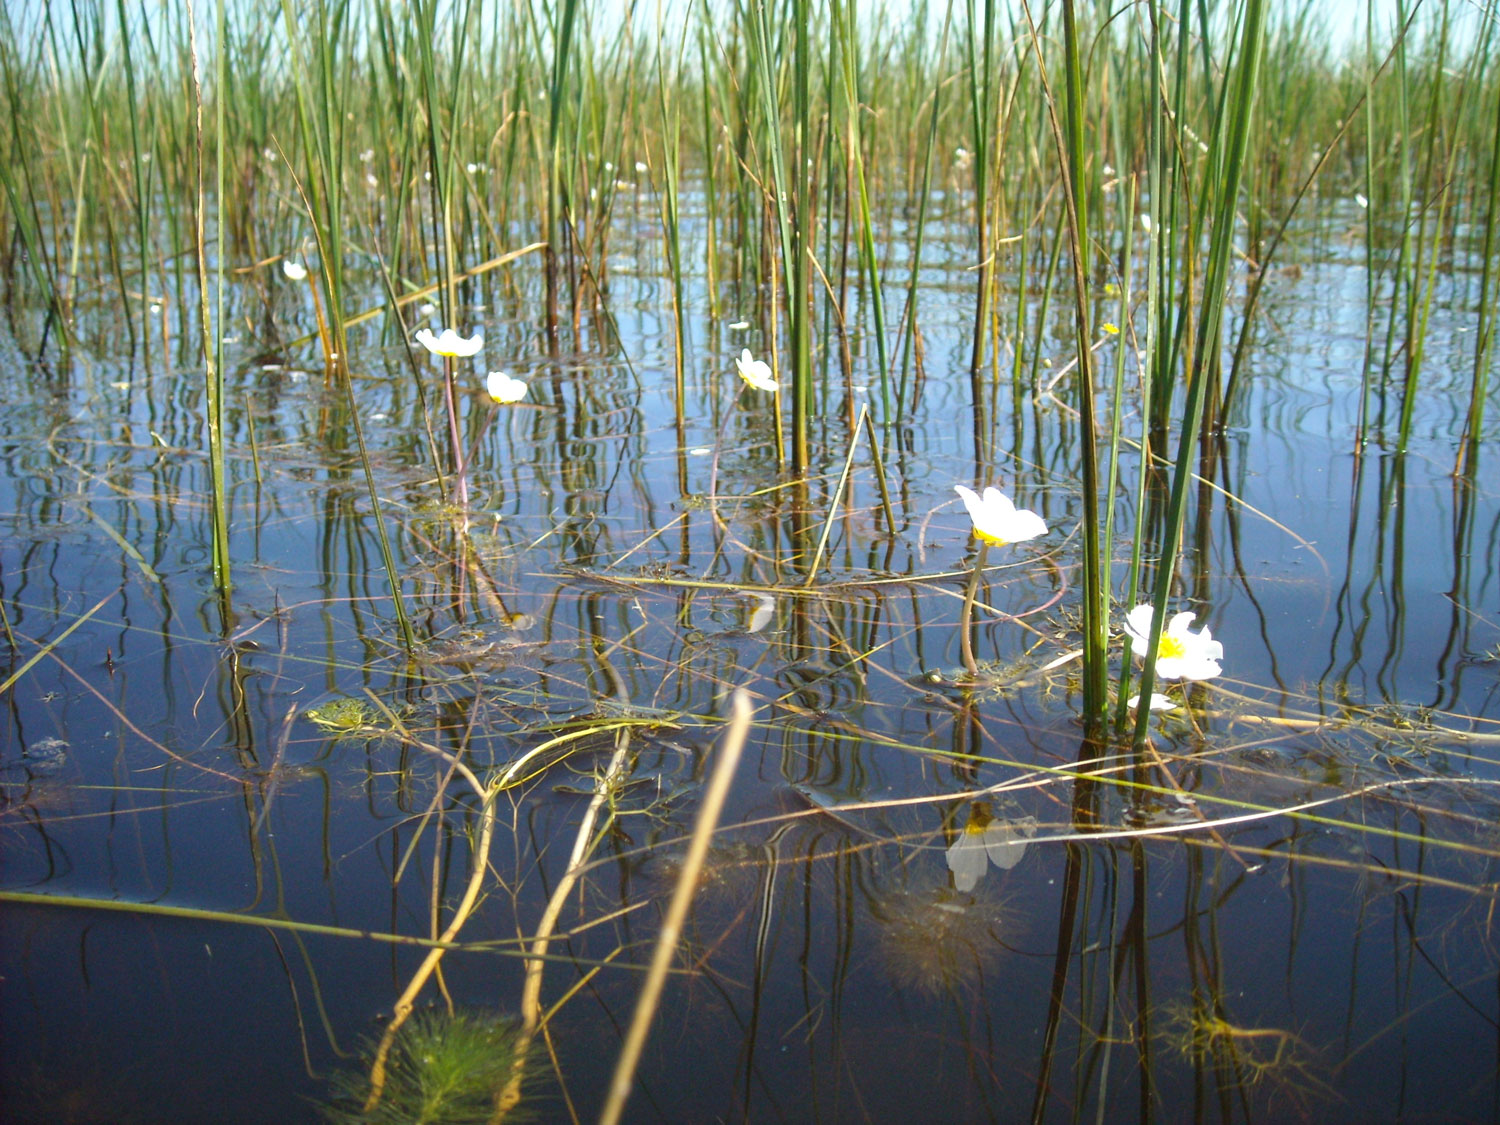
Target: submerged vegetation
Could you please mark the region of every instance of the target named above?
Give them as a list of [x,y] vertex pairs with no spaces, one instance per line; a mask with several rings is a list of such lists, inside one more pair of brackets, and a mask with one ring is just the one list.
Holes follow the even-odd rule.
[[[3,973],[41,997],[95,971],[87,921],[158,968],[170,993],[220,990],[288,1056],[246,1120],[287,1091],[343,1120],[619,1119],[627,1106],[671,1121],[948,1103],[954,1119],[1154,1116],[1165,1105],[1249,1120],[1285,1103],[1390,1107],[1391,1085],[1461,1116],[1492,1105],[1496,1080],[1448,1083],[1445,1057],[1406,1048],[1434,1012],[1474,1022],[1472,1060],[1494,1059],[1499,715],[1493,347],[1500,212],[1500,86],[1494,11],[1450,2],[1373,5],[1347,40],[1317,5],[697,0],[619,5],[573,0],[209,0],[193,5],[38,0],[0,8],[4,458],[0,599],[0,826],[7,858]],[[114,1047],[65,1070],[62,1015],[38,1035],[14,1114],[44,1120]],[[140,1117],[192,1116],[196,1090],[139,1079]],[[934,1065],[895,1056],[885,1020],[921,1029]],[[208,1074],[236,1053],[205,1033],[187,1061]],[[1374,999],[1357,974],[1377,958],[1393,987]]]

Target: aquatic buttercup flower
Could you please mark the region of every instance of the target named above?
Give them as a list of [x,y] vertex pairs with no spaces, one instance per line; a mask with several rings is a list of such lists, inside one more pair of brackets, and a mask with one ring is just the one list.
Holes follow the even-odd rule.
[[[1179,709],[1181,705],[1170,697],[1159,693],[1152,693],[1148,705],[1148,710],[1152,712],[1161,712]],[[1140,695],[1130,696],[1127,702],[1128,708],[1133,711],[1138,708],[1140,701]]]
[[306,279],[308,272],[305,266],[289,257],[282,260],[282,271],[289,280],[298,281]]
[[1010,822],[994,819],[986,802],[974,801],[968,820],[958,837],[946,852],[947,865],[954,876],[954,886],[957,891],[968,894],[977,885],[991,863],[1002,870],[1012,869],[1023,856],[1035,824],[1031,818]]
[[525,380],[511,376],[502,371],[492,371],[487,375],[486,385],[489,394],[497,403],[508,404],[519,402],[526,397],[528,386]]
[[[1155,666],[1156,675],[1164,679],[1200,681],[1221,675],[1222,644],[1212,639],[1210,630],[1206,627],[1196,634],[1187,628],[1196,615],[1190,612],[1180,612],[1171,618],[1161,635]],[[1142,603],[1133,608],[1126,617],[1125,630],[1138,654],[1143,654],[1148,645],[1154,614],[1153,606]]]
[[1048,529],[1042,517],[1030,510],[1016,508],[1011,499],[993,487],[987,487],[982,497],[963,485],[956,485],[955,490],[961,497],[972,521],[974,534],[990,545],[1003,546],[1031,539],[1046,533]]
[[453,328],[444,328],[440,334],[435,335],[428,329],[423,328],[415,333],[414,339],[434,355],[449,357],[467,357],[475,355],[483,346],[483,335],[478,333],[468,339],[464,339]]
[[779,383],[774,379],[770,365],[764,361],[755,359],[748,348],[742,350],[742,354],[735,362],[737,372],[745,382],[756,389],[769,392],[776,392],[779,388]]

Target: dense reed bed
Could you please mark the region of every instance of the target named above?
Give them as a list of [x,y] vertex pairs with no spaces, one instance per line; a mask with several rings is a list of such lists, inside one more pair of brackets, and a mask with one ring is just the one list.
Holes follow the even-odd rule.
[[[646,1103],[663,1120],[813,1104],[835,1118],[916,1065],[844,1034],[844,994],[894,984],[934,1043],[955,1118],[1042,1119],[1214,1104],[1223,1118],[1375,1092],[1391,1040],[1454,995],[1492,1031],[1493,964],[1445,965],[1430,993],[1412,982],[1437,945],[1487,949],[1496,878],[1493,638],[1494,366],[1500,119],[1493,12],[1451,3],[1369,7],[1357,35],[1302,6],[813,0],[604,4],[580,0],[210,0],[196,5],[34,0],[0,9],[1,200],[11,535],[0,562],[9,740],[0,828],[25,836],[8,909],[123,912],[138,921],[268,936],[295,1015],[277,1026],[337,1120],[494,1120],[517,1115],[619,1120]],[[1374,918],[1390,919],[1396,997],[1356,1027],[1357,981],[1316,1013],[1242,1003],[1270,869],[1290,887],[1286,980],[1339,976],[1302,937],[1302,905],[1329,886],[1358,905],[1319,934],[1357,962]],[[1298,286],[1330,261],[1357,312],[1356,361],[1327,384],[1328,475],[1294,478],[1301,418],[1269,426],[1264,355],[1322,347]],[[85,690],[116,759],[79,766],[64,814],[42,768],[81,738],[37,739],[57,699]],[[139,843],[140,878],[100,891],[82,838],[125,808],[160,815],[163,841]],[[1406,558],[1447,535],[1446,633],[1406,608]],[[1265,640],[1257,669],[1221,681],[1226,646],[1188,625],[1231,600]],[[998,964],[1033,1002],[1024,1037],[999,1025]],[[1040,851],[1050,864],[1021,905],[984,892]],[[794,991],[804,1008],[774,1035],[809,1046],[797,1064],[772,1061],[768,1027]],[[185,825],[216,814],[225,852],[184,845]],[[673,1019],[684,1061],[652,1059],[650,1028]],[[702,1064],[701,1102],[662,1078]],[[1329,576],[1322,609],[1311,605],[1302,559]],[[602,1005],[619,1034],[590,1039],[588,1004]],[[76,558],[49,554],[77,525],[90,537]],[[1154,914],[1166,886],[1182,905],[1165,927]],[[377,980],[344,1004],[333,980]]]
[[[687,275],[717,313],[727,287],[752,293],[773,369],[788,382],[787,466],[801,476],[842,457],[848,433],[821,424],[829,387],[852,379],[879,389],[870,402],[885,454],[919,387],[923,221],[939,207],[974,230],[971,381],[974,476],[982,484],[1004,464],[995,399],[1037,385],[1044,332],[1072,335],[1076,366],[1048,382],[1080,416],[1090,713],[1102,715],[1102,597],[1151,593],[1151,574],[1110,582],[1105,531],[1119,441],[1149,441],[1183,488],[1191,462],[1232,419],[1246,351],[1254,346],[1259,296],[1293,225],[1326,226],[1324,199],[1360,199],[1369,321],[1368,411],[1357,440],[1404,447],[1421,382],[1427,309],[1455,255],[1480,268],[1466,452],[1483,434],[1491,344],[1495,103],[1491,23],[1466,7],[1371,10],[1369,34],[1334,46],[1312,6],[1277,11],[1256,3],[1206,18],[1198,9],[1004,5],[690,4],[599,9],[577,4],[227,4],[159,12],[123,3],[12,7],[4,24],[6,295],[21,338],[37,352],[118,350],[123,328],[132,379],[165,366],[204,365],[209,447],[222,441],[224,338],[239,355],[287,351],[286,300],[313,308],[329,378],[346,370],[351,329],[385,342],[409,338],[414,301],[431,302],[441,324],[459,327],[461,298],[495,283],[485,273],[525,249],[498,282],[517,295],[544,285],[535,326],[551,352],[611,348],[610,250],[620,222],[654,229],[679,313],[676,401],[686,411]],[[684,188],[703,193],[701,243],[685,245],[680,212]],[[285,289],[278,263],[312,264],[306,295]],[[1145,431],[1114,434],[1107,419],[1116,407],[1139,412]],[[1166,518],[1165,557],[1174,555],[1180,499]],[[232,583],[230,555],[215,549],[216,583]],[[441,469],[454,474],[463,457],[455,434]],[[1053,322],[1056,303],[1073,310],[1067,327]]]

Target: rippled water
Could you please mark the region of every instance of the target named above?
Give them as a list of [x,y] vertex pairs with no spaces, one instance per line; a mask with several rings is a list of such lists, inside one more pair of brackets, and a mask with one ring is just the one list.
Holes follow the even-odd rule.
[[[609,324],[588,308],[556,356],[543,345],[533,264],[488,275],[464,294],[486,350],[462,369],[466,439],[475,451],[471,535],[459,537],[433,477],[419,384],[441,445],[440,368],[374,322],[354,331],[354,389],[420,649],[403,653],[343,391],[325,381],[312,346],[276,342],[312,328],[311,310],[281,279],[237,296],[229,403],[233,593],[223,614],[212,589],[201,368],[182,344],[192,326],[169,305],[148,360],[86,350],[36,361],[37,320],[1,342],[0,595],[14,642],[0,671],[11,676],[0,743],[2,1114],[11,1121],[307,1121],[380,1032],[425,952],[387,937],[431,938],[449,921],[471,876],[483,816],[454,759],[485,783],[507,775],[477,905],[418,1002],[476,1014],[518,1012],[525,973],[517,940],[537,933],[601,775],[617,763],[589,863],[557,915],[541,1002],[556,1007],[527,1098],[542,1119],[592,1118],[601,1102],[736,686],[750,691],[756,718],[629,1106],[630,1120],[1492,1119],[1500,1029],[1493,922],[1500,743],[1495,401],[1477,472],[1451,475],[1472,366],[1472,274],[1454,269],[1435,309],[1410,451],[1354,442],[1365,350],[1365,275],[1334,213],[1320,220],[1295,270],[1268,281],[1250,380],[1196,492],[1178,598],[1225,643],[1225,674],[1157,723],[1148,758],[1098,760],[1076,723],[1077,452],[1063,338],[1043,332],[1036,385],[996,387],[977,451],[968,377],[972,277],[959,223],[935,228],[926,257],[913,407],[881,437],[898,526],[885,527],[866,433],[858,436],[847,497],[833,501],[861,404],[882,401],[870,340],[822,331],[818,473],[801,483],[778,471],[769,401],[741,387],[732,357],[771,345],[762,294],[725,285],[713,318],[699,277],[691,289],[685,426],[674,424],[671,302],[650,214],[610,260]],[[1049,536],[990,555],[975,650],[988,671],[978,688],[961,685],[958,621],[974,547],[952,484],[999,484],[1051,524]],[[525,404],[491,407],[482,373],[501,367],[531,383]]]

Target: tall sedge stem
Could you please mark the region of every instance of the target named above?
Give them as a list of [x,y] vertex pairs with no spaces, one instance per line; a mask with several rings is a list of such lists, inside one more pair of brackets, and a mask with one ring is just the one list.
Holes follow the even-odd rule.
[[1454,475],[1460,475],[1475,463],[1481,437],[1495,332],[1493,298],[1496,267],[1495,258],[1497,225],[1500,225],[1500,97],[1497,96],[1488,175],[1482,256],[1482,272],[1477,310],[1475,357],[1468,409],[1465,416],[1464,439],[1460,444]]
[[[222,308],[223,252],[216,253],[215,286],[210,290],[205,229],[206,198],[203,183],[204,148],[202,90],[198,75],[195,22],[189,10],[188,21],[194,98],[195,162],[196,183],[194,225],[196,257],[199,286],[201,347],[205,370],[205,404],[208,435],[211,503],[212,575],[227,629],[232,564],[229,551],[227,478],[225,472],[222,348],[219,314]],[[219,0],[216,9],[216,78],[222,91],[223,63],[227,48],[224,39],[224,0]],[[217,199],[223,196],[223,144],[216,146]],[[218,97],[216,111],[219,138],[223,136],[223,97]],[[223,247],[222,207],[216,211],[218,246]]]
[[1141,677],[1134,741],[1137,752],[1144,746],[1156,660],[1184,524],[1188,483],[1193,477],[1193,458],[1202,422],[1207,387],[1217,361],[1241,181],[1263,49],[1266,0],[1247,0],[1238,55],[1227,102],[1227,118],[1213,137],[1219,159],[1212,162],[1221,172],[1217,187],[1216,206],[1195,343],[1152,604],[1156,607]]
[[1083,716],[1086,729],[1092,730],[1102,721],[1107,701],[1107,617],[1098,516],[1099,476],[1087,279],[1086,274],[1089,250],[1084,172],[1083,101],[1082,73],[1073,0],[1063,0],[1066,102],[1066,127],[1059,123],[1037,31],[1028,3],[1023,0],[1041,81],[1047,93],[1047,112],[1060,160],[1074,290],[1076,377],[1079,390],[1078,421],[1082,496],[1081,513],[1083,548]]

